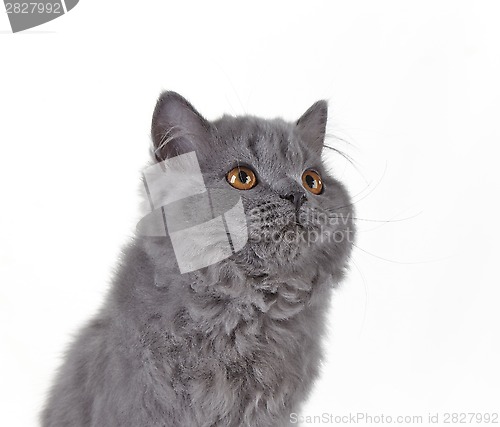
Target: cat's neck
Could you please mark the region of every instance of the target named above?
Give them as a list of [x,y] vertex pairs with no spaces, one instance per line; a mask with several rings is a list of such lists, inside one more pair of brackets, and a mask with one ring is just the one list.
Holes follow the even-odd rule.
[[316,310],[327,303],[330,285],[327,278],[318,272],[311,273],[307,276],[278,271],[252,275],[240,264],[229,259],[215,267],[209,267],[191,273],[180,275],[171,266],[171,254],[162,249],[155,248],[154,251],[141,245],[132,245],[126,256],[135,260],[125,263],[115,287],[115,301],[120,303],[119,311],[136,319],[135,322],[147,322],[150,317],[161,317],[165,323],[164,327],[173,328],[180,317],[187,317],[190,327],[198,327],[207,332],[230,334],[243,323],[254,327],[271,322],[284,322],[291,321],[309,308]]

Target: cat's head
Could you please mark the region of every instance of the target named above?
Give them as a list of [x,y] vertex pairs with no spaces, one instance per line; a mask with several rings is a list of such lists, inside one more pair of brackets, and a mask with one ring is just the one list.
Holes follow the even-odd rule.
[[[226,115],[212,122],[208,121],[186,100],[175,92],[164,92],[158,100],[152,122],[153,158],[158,162],[195,152],[199,170],[195,167],[196,173],[201,172],[206,190],[218,204],[226,207],[218,210],[222,221],[207,221],[212,218],[218,219],[217,212],[207,215],[206,209],[191,204],[190,213],[180,209],[170,218],[177,222],[191,216],[203,233],[216,223],[224,225],[225,232],[218,235],[222,245],[228,242],[234,252],[229,258],[243,267],[247,273],[257,276],[282,271],[298,273],[307,269],[333,273],[343,268],[350,252],[354,235],[352,204],[347,192],[341,183],[329,175],[321,157],[324,145],[327,110],[327,101],[317,101],[295,122],[287,122],[281,119],[267,120],[251,116],[232,117]],[[181,186],[191,179],[182,174],[165,184],[174,187]],[[240,201],[245,215],[239,215],[237,209],[230,209]],[[245,237],[243,247],[237,247],[243,230]],[[231,236],[231,230],[239,230],[240,236]]]

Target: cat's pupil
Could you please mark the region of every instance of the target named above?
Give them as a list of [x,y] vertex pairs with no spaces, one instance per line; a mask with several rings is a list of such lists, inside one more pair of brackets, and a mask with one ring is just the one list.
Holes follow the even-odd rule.
[[314,188],[316,188],[316,180],[310,175],[306,175],[305,180],[308,186],[313,189]]
[[243,171],[239,171],[238,176],[239,179],[241,183],[247,184],[249,183],[251,179],[249,175],[245,172]]

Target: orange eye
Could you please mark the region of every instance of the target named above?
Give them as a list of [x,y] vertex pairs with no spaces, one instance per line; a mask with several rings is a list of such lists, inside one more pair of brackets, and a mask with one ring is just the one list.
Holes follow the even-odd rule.
[[252,188],[257,184],[257,180],[255,175],[253,171],[247,167],[242,166],[238,166],[229,171],[226,176],[228,181],[230,185],[237,189],[242,190],[248,190]]
[[313,194],[318,195],[322,193],[323,189],[323,184],[320,175],[312,170],[306,170],[302,176],[302,182],[304,187]]

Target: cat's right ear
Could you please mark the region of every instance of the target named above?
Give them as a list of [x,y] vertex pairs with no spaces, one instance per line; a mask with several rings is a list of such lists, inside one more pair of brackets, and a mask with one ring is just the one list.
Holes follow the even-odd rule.
[[211,135],[211,124],[183,97],[177,93],[172,91],[165,91],[160,96],[157,102],[153,115],[151,132],[153,144],[153,155],[157,161],[161,161],[182,154],[196,150],[206,145]]
[[303,141],[314,151],[321,154],[325,137],[327,118],[328,120],[328,105],[326,100],[320,100],[315,103],[300,117],[296,123],[296,128]]

